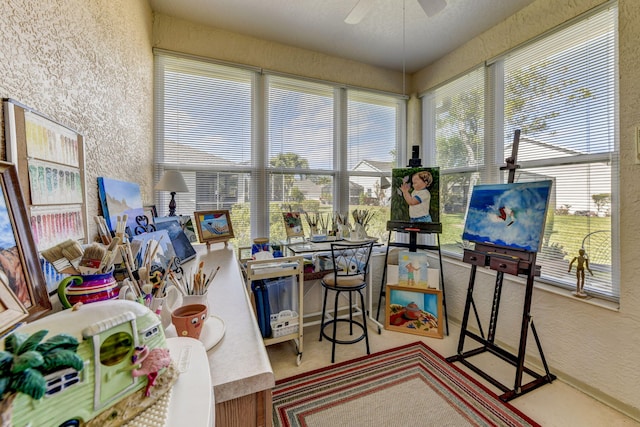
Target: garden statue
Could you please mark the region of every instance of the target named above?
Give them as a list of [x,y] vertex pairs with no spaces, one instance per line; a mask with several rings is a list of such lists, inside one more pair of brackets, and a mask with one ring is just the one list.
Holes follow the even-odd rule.
[[582,298],[586,297],[587,295],[583,290],[584,286],[585,274],[585,267],[593,277],[593,273],[589,266],[589,261],[584,249],[580,248],[579,251],[579,255],[573,258],[569,265],[568,273],[570,272],[573,264],[577,261],[576,272],[576,277],[577,279],[575,296]]

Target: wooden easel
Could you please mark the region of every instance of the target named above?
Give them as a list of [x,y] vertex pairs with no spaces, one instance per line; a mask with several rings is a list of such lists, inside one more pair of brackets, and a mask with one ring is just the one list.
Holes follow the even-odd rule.
[[[382,298],[386,296],[385,286],[386,282],[388,256],[390,247],[401,247],[408,248],[410,252],[415,252],[419,249],[423,249],[437,251],[439,262],[440,281],[442,294],[443,311],[445,320],[445,334],[449,334],[447,310],[442,259],[440,244],[440,235],[442,232],[442,223],[426,223],[398,221],[391,220],[387,222],[387,229],[389,233],[386,249],[381,284],[381,289],[378,302],[378,306],[375,320],[379,319]],[[418,234],[436,234],[436,245],[417,244],[417,238]],[[412,157],[409,161],[408,167],[421,167],[421,160],[419,157],[419,146],[412,146]],[[409,237],[409,243],[391,242],[391,233],[395,231],[397,233],[408,233]]]
[[[410,252],[415,252],[419,249],[423,249],[436,251],[438,255],[439,263],[440,282],[442,294],[443,311],[445,322],[445,335],[449,334],[444,278],[439,236],[442,232],[442,223],[408,223],[400,221],[387,221],[387,229],[389,232],[382,276],[382,282],[381,291],[379,297],[376,319],[379,317],[382,298],[386,296],[385,286],[389,251],[390,247],[401,247],[408,248]],[[436,245],[417,244],[417,234],[436,234]],[[409,233],[409,243],[391,242],[391,231],[398,233]]]
[[[458,346],[456,355],[446,358],[450,362],[460,362],[502,391],[501,400],[508,401],[554,380],[556,376],[550,373],[530,312],[534,280],[534,276],[540,276],[540,267],[535,265],[537,253],[498,247],[491,245],[476,243],[474,250],[465,249],[463,261],[472,265]],[[526,285],[518,351],[515,355],[495,344],[496,329],[499,311],[504,273],[514,275],[526,275],[527,279]],[[486,336],[483,330],[473,297],[476,271],[478,266],[487,267],[496,271],[495,287],[488,329]],[[487,351],[516,367],[513,389],[506,386],[470,362],[469,358]],[[545,371],[544,376],[524,366],[529,326],[531,328]],[[516,163],[520,130],[516,130],[514,136],[512,156],[506,159],[507,165],[500,170],[508,170],[508,183],[514,183],[515,171],[518,167]],[[471,307],[473,309],[480,335],[468,330],[468,323]],[[466,336],[478,342],[481,346],[465,352],[464,345]],[[531,382],[522,385],[524,372],[534,378]]]

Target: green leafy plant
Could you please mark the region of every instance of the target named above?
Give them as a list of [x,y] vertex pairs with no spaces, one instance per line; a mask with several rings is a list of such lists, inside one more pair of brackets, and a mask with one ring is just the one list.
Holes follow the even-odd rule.
[[43,342],[42,341],[47,334],[48,330],[41,330],[30,335],[22,333],[15,332],[7,337],[4,342],[4,350],[0,352],[0,403],[3,425],[11,425],[11,406],[18,393],[24,393],[37,400],[44,396],[46,389],[46,375],[61,369],[72,368],[78,371],[82,370],[84,365],[82,359],[76,352],[79,344],[76,338],[67,334],[58,334]]

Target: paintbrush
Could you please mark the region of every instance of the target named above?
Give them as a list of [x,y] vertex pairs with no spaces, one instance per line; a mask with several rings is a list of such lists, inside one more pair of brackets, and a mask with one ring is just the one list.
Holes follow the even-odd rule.
[[48,262],[52,264],[54,268],[58,273],[67,274],[76,274],[78,273],[63,253],[63,249],[73,240],[67,240],[41,252],[41,254]]
[[110,234],[108,230],[108,227],[106,227],[106,222],[103,217],[99,216],[94,216],[94,221],[96,222],[98,233],[100,240],[103,244],[108,245],[110,242]]
[[100,268],[99,267],[100,272],[105,273],[109,271],[113,266],[117,251],[118,246],[121,241],[121,237],[117,236],[113,238],[113,239],[107,249],[104,256],[101,261]]
[[86,275],[95,274],[99,271],[103,257],[104,257],[106,252],[106,248],[102,245],[98,243],[94,243],[86,248],[83,255],[78,268],[81,274]]
[[81,260],[83,255],[84,251],[81,245],[76,241],[68,240],[66,245],[62,248],[62,252],[66,259],[72,264],[75,269],[78,269]]

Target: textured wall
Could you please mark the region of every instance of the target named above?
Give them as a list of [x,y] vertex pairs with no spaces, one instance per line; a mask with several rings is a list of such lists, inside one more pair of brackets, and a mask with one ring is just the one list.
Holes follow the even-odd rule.
[[[152,60],[151,45],[286,72],[401,93],[401,75],[348,61],[159,16],[156,22],[151,43],[151,14],[145,0],[42,0],[3,0],[0,4],[0,96],[16,99],[84,134],[87,146],[87,184],[90,216],[98,212],[95,177],[108,176],[140,183],[145,201],[152,199]],[[620,74],[620,140],[622,185],[620,189],[621,271],[621,308],[613,309],[571,298],[568,294],[538,287],[534,293],[533,316],[551,370],[568,381],[640,419],[640,391],[636,363],[640,349],[640,287],[637,282],[640,272],[640,223],[634,220],[640,206],[639,166],[634,163],[634,130],[640,123],[640,25],[640,2],[636,0],[619,0]],[[604,2],[600,0],[539,0],[529,7],[414,76],[411,82],[415,92],[425,90]],[[521,280],[505,282],[498,328],[498,339],[508,346],[517,345],[518,331],[511,326],[520,322],[523,288]],[[449,260],[445,265],[448,312],[452,321],[461,317],[468,280],[468,265]],[[488,312],[493,287],[493,275],[479,272],[477,288],[479,310]],[[419,136],[419,102],[412,101],[410,109],[409,147]],[[529,354],[535,358],[535,344],[531,339],[528,344]]]
[[397,93],[402,93],[402,73],[378,68],[352,61],[247,36],[182,20],[157,13],[154,20],[154,47],[197,55],[235,63],[248,65],[276,71],[315,78],[340,83],[349,84]]
[[[151,46],[152,15],[146,0],[2,0],[0,7],[0,97],[12,98],[83,134],[85,139],[86,181],[89,218],[99,213],[96,177],[104,176],[140,183],[144,200],[152,200],[152,100],[153,62]],[[92,220],[90,236],[94,236]]]

